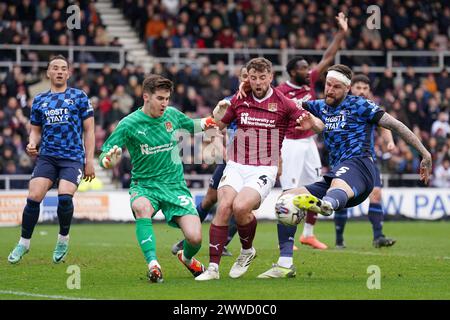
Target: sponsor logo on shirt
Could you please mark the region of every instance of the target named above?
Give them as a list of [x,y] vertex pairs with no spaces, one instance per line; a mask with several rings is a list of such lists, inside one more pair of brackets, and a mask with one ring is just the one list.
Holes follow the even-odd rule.
[[268,110],[271,112],[276,112],[277,110],[277,103],[269,103],[268,106]]
[[171,122],[169,121],[168,120],[165,124],[165,125],[167,132],[172,132],[173,130],[173,126]]

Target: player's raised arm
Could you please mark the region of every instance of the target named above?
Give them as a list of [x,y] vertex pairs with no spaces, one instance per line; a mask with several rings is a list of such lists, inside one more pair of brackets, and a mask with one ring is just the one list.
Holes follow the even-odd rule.
[[339,31],[335,35],[332,42],[325,52],[321,60],[316,68],[320,75],[333,61],[342,41],[345,37],[348,30],[348,19],[343,12],[339,12],[338,16],[336,16],[336,20],[339,28]]
[[428,183],[432,168],[432,158],[430,153],[424,146],[416,135],[405,125],[401,122],[391,116],[387,113],[384,113],[378,123],[379,126],[383,127],[396,132],[404,141],[415,148],[422,156],[422,160],[420,166],[420,178],[425,184],[429,184]]

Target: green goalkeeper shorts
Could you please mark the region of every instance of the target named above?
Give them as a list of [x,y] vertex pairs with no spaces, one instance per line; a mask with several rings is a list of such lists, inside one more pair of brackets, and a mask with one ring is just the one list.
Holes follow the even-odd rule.
[[129,190],[130,198],[130,203],[131,207],[135,199],[143,196],[149,200],[155,210],[153,216],[160,210],[161,210],[168,224],[173,227],[179,227],[177,223],[173,220],[175,216],[194,215],[198,215],[191,193],[185,184],[173,184],[169,185],[159,184],[149,184],[144,185],[140,182],[132,182]]

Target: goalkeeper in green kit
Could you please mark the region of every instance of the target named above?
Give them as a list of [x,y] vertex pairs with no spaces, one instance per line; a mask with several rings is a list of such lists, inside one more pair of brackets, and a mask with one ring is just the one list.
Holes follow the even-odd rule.
[[168,105],[170,96],[173,90],[173,83],[169,80],[158,75],[150,75],[143,82],[143,94],[144,106],[122,119],[113,132],[103,145],[100,160],[101,166],[105,168],[112,168],[120,158],[122,151],[121,147],[126,146],[129,151],[133,167],[131,184],[129,192],[131,208],[136,221],[136,236],[140,247],[148,265],[148,277],[151,282],[163,282],[162,272],[156,256],[156,241],[152,225],[152,217],[157,211],[161,210],[170,226],[181,228],[185,238],[183,249],[178,252],[177,257],[190,271],[195,278],[204,271],[204,266],[193,257],[200,249],[202,240],[201,229],[201,223],[190,192],[184,179],[183,170],[176,138],[174,134],[177,130],[186,130],[189,134],[217,126],[212,118],[206,118],[193,120],[174,108]]

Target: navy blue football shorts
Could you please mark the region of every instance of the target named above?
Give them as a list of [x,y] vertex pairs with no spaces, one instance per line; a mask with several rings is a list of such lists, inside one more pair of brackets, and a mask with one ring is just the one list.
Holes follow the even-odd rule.
[[59,180],[63,179],[71,182],[78,186],[81,181],[83,177],[84,168],[84,164],[80,162],[74,160],[57,158],[52,156],[40,155],[37,160],[36,165],[34,169],[32,174],[31,179],[35,178],[40,177],[48,178],[55,183]]
[[360,157],[346,160],[334,167],[331,171],[324,175],[323,179],[321,181],[305,186],[308,191],[313,195],[321,199],[325,196],[327,191],[330,187],[332,180],[336,178],[344,180],[352,189],[355,195],[354,197],[347,202],[346,208],[356,206],[363,202],[370,194],[373,190],[377,175],[379,180],[379,172],[372,158],[366,157]]
[[381,188],[383,187],[382,182],[380,169],[379,169],[378,165],[375,165],[375,176],[374,187],[378,187]]
[[226,166],[226,163],[222,163],[224,164],[217,164],[214,172],[210,180],[209,187],[215,190],[219,189],[218,188],[218,186],[223,175],[224,170]]

